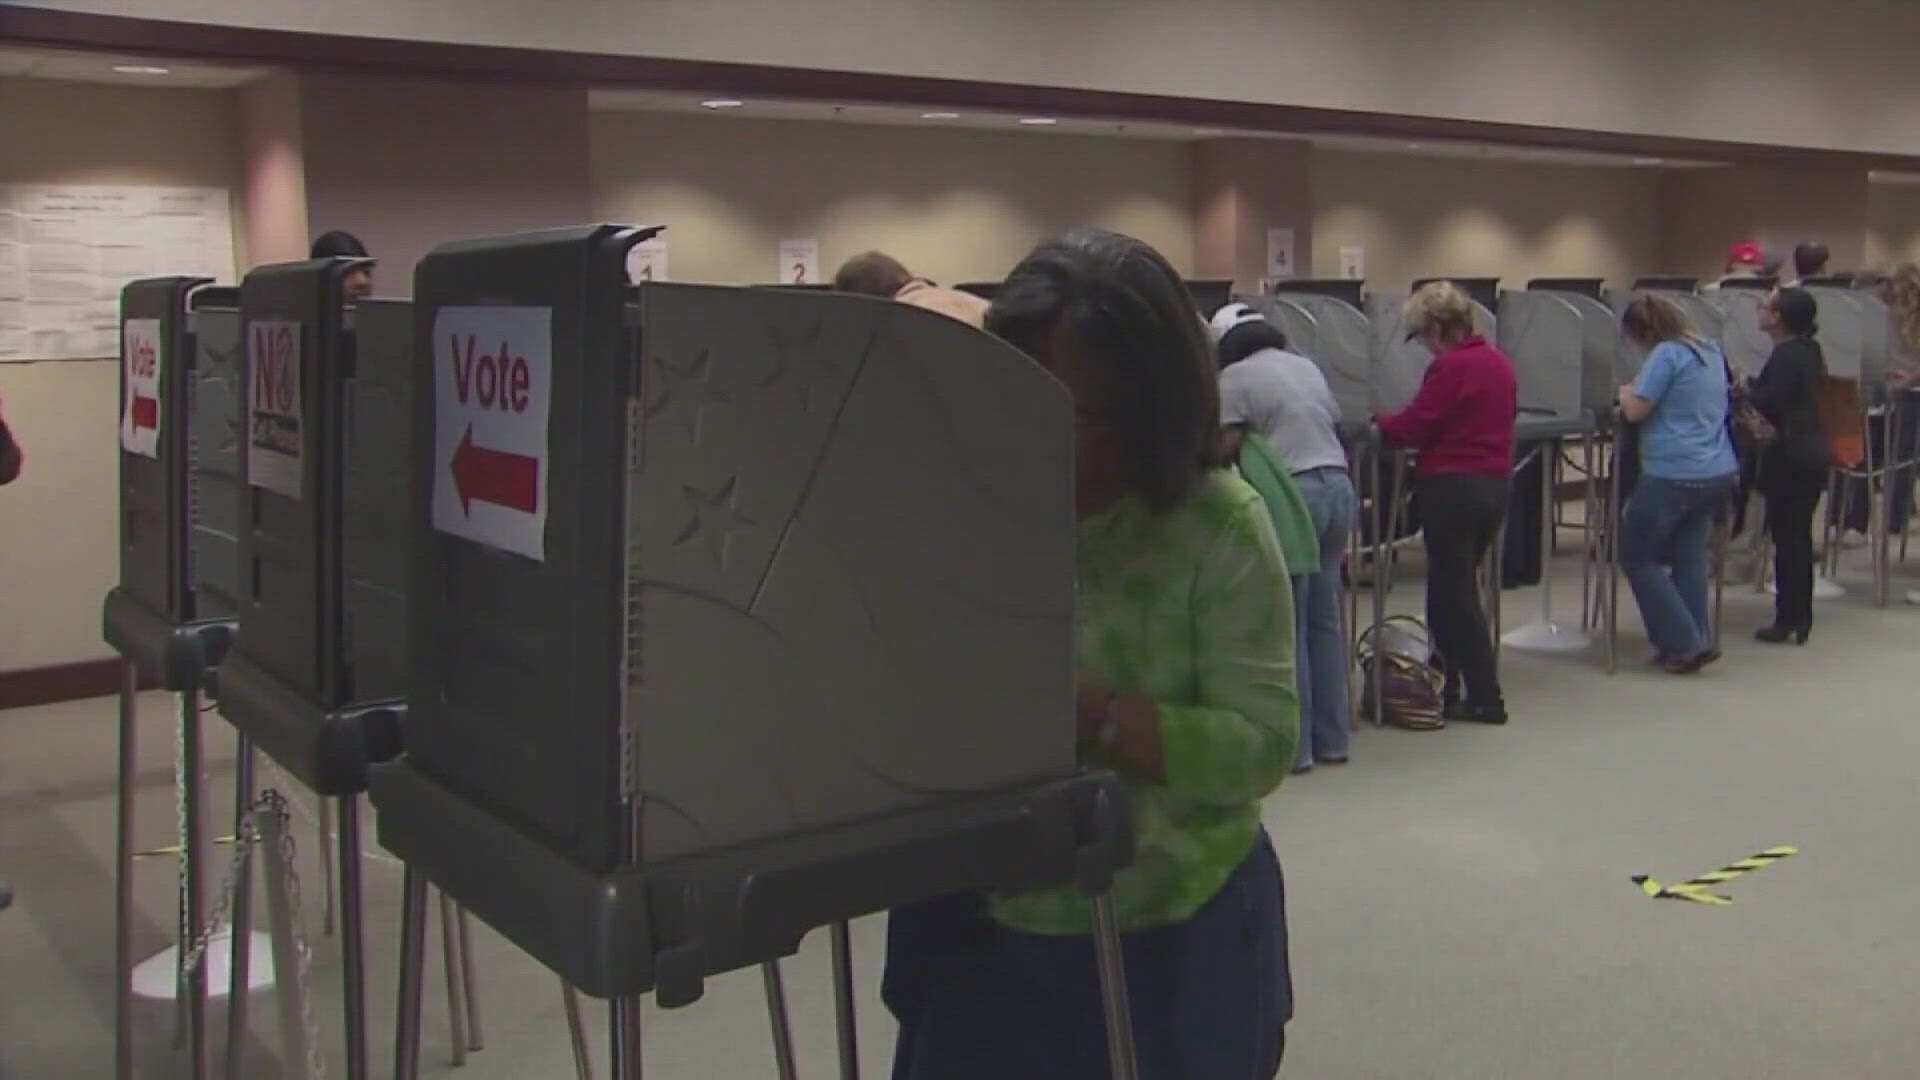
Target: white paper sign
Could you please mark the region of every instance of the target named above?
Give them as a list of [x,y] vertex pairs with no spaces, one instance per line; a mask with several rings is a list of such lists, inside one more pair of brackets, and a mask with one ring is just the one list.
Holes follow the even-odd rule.
[[1290,227],[1273,227],[1267,229],[1267,277],[1276,280],[1292,278],[1295,274],[1295,230]]
[[1365,248],[1356,246],[1339,248],[1340,277],[1350,280],[1363,280],[1365,276]]
[[782,284],[820,284],[819,246],[816,238],[780,240],[778,251],[778,276],[776,280]]
[[160,385],[164,362],[160,319],[128,319],[123,326],[122,356],[123,368],[123,408],[120,426],[120,441],[123,451],[157,459],[158,439],[163,418]]
[[246,471],[248,484],[297,500],[303,495],[304,420],[302,386],[302,328],[298,322],[282,320],[255,320],[246,325],[247,398]]
[[437,312],[433,334],[434,361],[435,445],[432,516],[436,530],[543,561],[548,502],[548,427],[551,399],[551,308],[510,306],[444,307]]
[[641,242],[630,249],[628,261],[628,273],[630,282],[637,284],[645,282],[670,280],[668,253],[668,240],[662,235]]

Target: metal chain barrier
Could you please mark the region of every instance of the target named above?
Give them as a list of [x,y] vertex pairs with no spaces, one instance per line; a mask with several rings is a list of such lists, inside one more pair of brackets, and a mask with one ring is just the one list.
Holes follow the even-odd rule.
[[190,973],[200,965],[218,930],[226,921],[234,901],[242,867],[254,844],[262,839],[254,814],[265,810],[280,819],[279,841],[286,868],[291,928],[299,964],[295,976],[302,990],[303,1022],[307,1037],[307,1077],[311,1080],[324,1080],[325,1064],[321,1057],[318,1025],[312,1009],[311,978],[312,951],[303,928],[299,874],[295,869],[296,842],[291,827],[290,800],[277,789],[267,788],[248,806],[224,880],[215,894],[207,922],[193,932],[181,955],[181,971]]

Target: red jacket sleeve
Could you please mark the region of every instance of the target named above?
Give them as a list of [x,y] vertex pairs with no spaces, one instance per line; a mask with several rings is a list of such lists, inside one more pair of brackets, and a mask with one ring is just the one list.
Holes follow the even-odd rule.
[[1376,423],[1384,435],[1395,444],[1416,449],[1426,447],[1437,428],[1461,397],[1461,374],[1456,364],[1437,361],[1428,371],[1414,399],[1401,412],[1377,417]]

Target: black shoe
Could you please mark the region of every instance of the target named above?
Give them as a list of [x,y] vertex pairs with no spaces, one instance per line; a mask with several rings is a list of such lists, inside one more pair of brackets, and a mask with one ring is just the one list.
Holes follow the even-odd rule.
[[1771,644],[1781,644],[1791,639],[1795,645],[1804,645],[1810,634],[1810,626],[1791,626],[1776,624],[1756,631],[1754,636],[1758,641]]
[[1469,704],[1456,702],[1448,705],[1443,709],[1442,718],[1448,721],[1459,722],[1470,722],[1497,725],[1507,724],[1509,718],[1503,702],[1496,702],[1489,704]]

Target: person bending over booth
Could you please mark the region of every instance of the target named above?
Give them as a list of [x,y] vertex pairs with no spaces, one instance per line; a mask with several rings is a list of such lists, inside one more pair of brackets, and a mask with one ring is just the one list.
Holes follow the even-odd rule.
[[938,286],[927,280],[913,276],[900,262],[885,254],[875,251],[855,256],[842,265],[835,277],[834,288],[839,291],[895,300],[938,312],[977,327],[982,325],[988,306],[985,300],[961,291]]
[[1672,674],[1691,674],[1721,655],[1713,644],[1709,610],[1709,538],[1714,518],[1727,507],[1737,481],[1738,466],[1728,429],[1728,366],[1718,345],[1695,334],[1677,304],[1651,293],[1634,300],[1622,315],[1623,334],[1647,355],[1636,381],[1619,389],[1618,404],[1625,421],[1640,425],[1641,475],[1623,512],[1620,559],[1656,653],[1655,662]]
[[1340,410],[1323,373],[1313,361],[1290,351],[1285,334],[1248,305],[1236,303],[1223,306],[1210,323],[1221,367],[1220,392],[1228,460],[1240,460],[1242,442],[1249,434],[1262,441],[1289,476],[1310,518],[1317,558],[1313,565],[1302,564],[1287,550],[1295,613],[1295,662],[1302,720],[1294,772],[1306,772],[1316,764],[1337,765],[1349,761],[1348,642],[1342,616],[1341,563],[1353,521],[1356,495],[1337,428]]
[[1419,451],[1415,474],[1415,490],[1427,559],[1426,615],[1444,674],[1443,715],[1446,719],[1501,724],[1509,718],[1498,681],[1494,648],[1476,584],[1478,568],[1498,533],[1508,505],[1518,391],[1512,363],[1500,350],[1474,331],[1471,300],[1453,283],[1438,280],[1425,285],[1409,299],[1405,311],[1408,339],[1418,339],[1435,355],[1412,402],[1398,413],[1376,417],[1376,425],[1391,443]]
[[[1114,770],[1127,785],[1135,831],[1135,859],[1113,882],[1140,1068],[1146,1080],[1270,1079],[1279,1067],[1291,1002],[1281,869],[1260,819],[1260,803],[1289,773],[1297,727],[1290,600],[1283,561],[1261,496],[1223,465],[1214,363],[1190,298],[1165,258],[1139,240],[1086,230],[1040,245],[1011,273],[988,312],[987,327],[1056,375],[1074,397],[1079,551],[1079,683],[1075,713],[1085,761]],[[1102,1080],[1110,1074],[1088,898],[1064,886],[1025,894],[952,897],[899,909],[891,914],[882,997],[900,1023],[893,1076],[900,1080]]]

